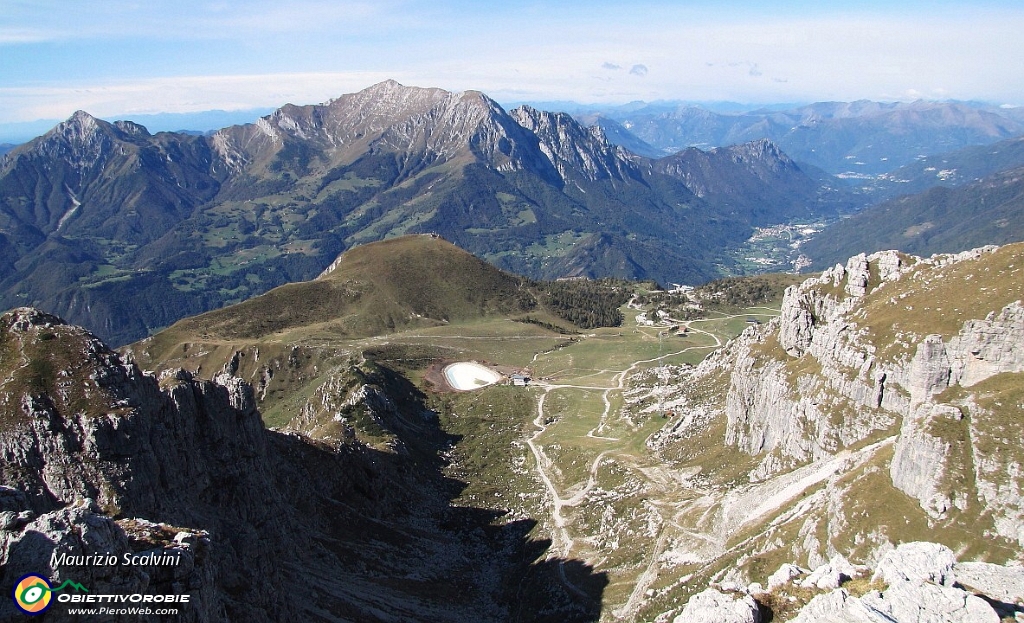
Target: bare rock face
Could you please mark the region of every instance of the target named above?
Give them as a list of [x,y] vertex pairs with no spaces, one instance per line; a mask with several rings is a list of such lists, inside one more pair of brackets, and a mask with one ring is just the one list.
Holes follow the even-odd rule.
[[[976,479],[979,495],[988,506],[1001,509],[995,514],[998,534],[1018,540],[1024,539],[1020,520],[1024,515],[1019,469],[1004,470],[1001,477],[994,466],[1007,458],[1004,452],[999,460],[965,432],[977,426],[973,418],[961,427],[967,404],[933,404],[939,394],[953,387],[970,388],[999,374],[1024,372],[1024,308],[1018,300],[980,319],[967,320],[955,335],[907,336],[910,356],[880,358],[860,327],[865,299],[914,271],[926,284],[928,272],[986,258],[997,249],[988,247],[955,255],[913,259],[891,251],[855,257],[798,286],[787,288],[779,318],[760,328],[749,329],[712,360],[717,367],[731,367],[725,406],[727,444],[764,460],[751,477],[760,480],[805,462],[822,460],[903,420],[890,470],[894,486],[916,499],[933,519],[944,517],[953,509],[965,510],[974,494],[952,484]],[[771,349],[780,349],[787,356],[781,357]],[[981,416],[981,405],[970,405]]]
[[918,403],[930,400],[932,396],[948,387],[950,383],[950,362],[941,335],[930,335],[918,344],[916,353],[910,364],[908,383],[912,403]]
[[1019,300],[1005,307],[997,313],[990,314],[986,319],[968,321],[959,335],[950,340],[948,349],[952,354],[950,380],[966,387],[970,387],[988,378],[1004,372],[1014,372],[1024,369],[1024,350],[1020,347],[1024,340],[1024,307]]
[[862,297],[867,293],[870,275],[868,259],[865,254],[860,254],[849,259],[846,266],[847,280],[845,288],[845,292],[850,296],[856,298]]
[[[281,582],[281,572],[268,558],[254,555],[253,544],[290,551],[302,543],[301,538],[285,537],[290,510],[268,484],[275,480],[272,453],[250,386],[226,374],[205,382],[180,369],[157,380],[122,359],[91,334],[35,310],[20,309],[0,317],[0,336],[7,351],[19,353],[29,364],[5,372],[7,380],[0,397],[16,408],[7,411],[0,432],[0,480],[19,495],[3,496],[10,501],[6,524],[7,547],[0,561],[12,568],[47,571],[51,552],[79,555],[108,550],[117,554],[137,549],[113,517],[129,517],[176,526],[207,526],[213,528],[215,557],[200,575],[185,582],[199,592],[232,587],[238,600],[226,605],[211,597],[208,608],[233,612],[235,616],[258,618],[283,607],[280,596],[257,588],[256,575],[271,583]],[[157,578],[119,574],[87,578],[99,584],[117,582],[143,586]],[[15,577],[7,573],[0,589],[9,591]],[[37,516],[32,524],[18,520],[24,512]]]
[[969,387],[998,374],[1006,372],[1016,372],[1024,369],[1024,350],[1021,346],[1024,341],[1024,307],[1017,301],[1008,305],[997,313],[992,313],[985,319],[971,320],[965,323],[961,331],[947,342],[937,335],[927,336],[918,346],[916,354],[911,362],[908,381],[912,402],[921,402],[930,400],[932,396],[954,385]]
[[737,597],[731,594],[725,594],[713,588],[709,588],[691,598],[680,615],[675,618],[674,623],[760,623],[760,617],[756,602],[748,595]]
[[781,309],[779,328],[779,340],[786,353],[792,356],[798,356],[804,353],[809,348],[813,335],[813,317],[807,301],[801,301],[798,286],[790,286],[787,290]]
[[[1022,599],[1022,571],[1018,568],[980,563],[957,563],[952,551],[938,543],[916,542],[902,545],[891,551],[878,563],[872,578],[873,584],[883,586],[884,590],[871,590],[858,599],[843,587],[819,587],[830,591],[813,597],[793,619],[793,623],[924,623],[934,621],[961,623],[998,623],[1001,616],[1011,616]],[[777,583],[776,589],[786,585]]]
[[870,593],[859,600],[861,604],[880,620],[891,620],[900,623],[925,623],[929,621],[941,621],[951,623],[999,623],[1000,617],[985,600],[960,589],[932,584],[902,582],[894,585],[882,593]]
[[[869,265],[883,263],[887,268],[879,273],[890,281],[899,279],[902,261],[896,252],[882,252],[853,258],[844,267],[839,265],[800,285],[787,287],[779,318],[771,322],[760,332],[745,333],[732,346],[731,352],[736,359],[725,410],[728,421],[726,441],[752,454],[777,452],[797,463],[827,456],[893,423],[894,416],[882,407],[903,406],[896,394],[886,395],[885,386],[889,375],[880,370],[871,350],[861,343],[856,327],[845,318],[866,294],[870,275]],[[816,378],[808,376],[804,385],[794,388],[787,374],[787,360],[764,360],[757,348],[758,342],[765,343],[773,338],[789,357],[811,362],[820,369]],[[851,403],[861,410],[855,418],[832,418],[827,414],[837,408],[837,400]],[[842,297],[821,294],[821,288],[842,289]],[[758,477],[770,475],[773,470],[767,463]],[[775,468],[787,463],[775,460]],[[853,379],[847,370],[857,370]]]
[[[951,453],[955,445],[963,446],[960,440],[948,439],[933,431],[942,431],[944,424],[954,424],[963,420],[963,413],[955,406],[926,403],[917,406],[915,410],[905,418],[890,467],[890,474],[895,487],[920,501],[921,507],[933,518],[940,518],[953,507],[963,510],[967,504],[965,492],[946,485],[945,481],[961,466],[950,464]],[[961,446],[957,450],[964,451]]]
[[[972,471],[978,496],[994,514],[997,534],[1024,543],[1024,502],[1019,463],[1006,464],[1012,454],[996,450],[983,439],[992,437],[988,423],[999,418],[971,399],[961,406],[932,404],[934,396],[954,386],[972,387],[999,374],[1024,371],[1024,310],[1018,300],[983,320],[968,321],[957,335],[946,341],[936,335],[928,336],[918,347],[907,376],[912,406],[904,419],[890,472],[896,487],[920,501],[922,507],[934,518],[942,517],[952,508],[965,509],[969,493],[947,483],[959,475],[963,482]],[[970,447],[964,444],[963,437],[951,424],[963,420],[965,408],[974,414],[968,423]],[[969,456],[974,468],[965,462]]]
[[959,562],[953,565],[953,570],[957,583],[967,589],[984,595],[997,602],[1008,605],[1024,605],[1024,568],[1017,566],[1005,566],[981,562]]
[[944,585],[952,585],[954,581],[953,567],[956,562],[955,555],[949,548],[939,544],[926,542],[920,542],[902,545],[887,553],[877,565],[872,580],[879,580],[889,585],[905,582],[928,582]]

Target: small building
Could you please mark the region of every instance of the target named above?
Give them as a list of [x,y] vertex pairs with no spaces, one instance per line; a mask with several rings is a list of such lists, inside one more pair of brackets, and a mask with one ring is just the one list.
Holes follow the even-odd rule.
[[527,386],[531,380],[529,376],[524,374],[514,374],[510,376],[511,384],[515,386]]

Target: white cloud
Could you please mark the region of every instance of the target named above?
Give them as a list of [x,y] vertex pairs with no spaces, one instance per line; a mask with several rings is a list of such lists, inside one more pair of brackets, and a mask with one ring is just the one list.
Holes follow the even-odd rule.
[[28,28],[20,28],[0,27],[0,45],[32,43],[44,41],[49,39],[51,35],[38,29]]
[[[569,99],[585,102],[623,102],[639,99],[728,99],[751,102],[845,99],[912,99],[914,95],[1024,103],[1024,48],[1017,43],[1024,26],[1024,10],[935,7],[833,15],[824,10],[808,13],[699,10],[671,3],[629,5],[600,3],[584,12],[573,4],[471,5],[441,1],[429,4],[412,1],[253,0],[247,3],[181,0],[173,16],[160,11],[169,3],[114,1],[105,2],[0,2],[6,25],[0,28],[0,45],[30,42],[53,37],[90,37],[89,46],[110,35],[140,56],[137,70],[187,74],[180,78],[131,75],[108,79],[118,68],[91,65],[89,58],[63,59],[81,68],[73,85],[50,76],[26,54],[17,75],[0,67],[0,121],[65,117],[78,107],[99,115],[250,108],[322,101],[392,76],[405,84],[460,90],[477,88],[500,100]],[[61,19],[25,18],[28,7],[44,6]],[[196,49],[176,66],[175,50]],[[156,37],[165,43],[158,49],[145,46]],[[499,35],[515,32],[514,44]],[[74,22],[78,35],[62,30]],[[220,48],[203,47],[215,39]]]

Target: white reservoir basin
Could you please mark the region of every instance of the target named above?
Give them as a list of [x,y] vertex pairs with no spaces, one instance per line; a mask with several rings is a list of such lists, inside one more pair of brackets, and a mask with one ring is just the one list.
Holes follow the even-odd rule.
[[499,374],[489,368],[473,362],[458,362],[446,366],[443,371],[445,377],[450,386],[457,390],[463,391],[477,389],[497,382],[502,378]]

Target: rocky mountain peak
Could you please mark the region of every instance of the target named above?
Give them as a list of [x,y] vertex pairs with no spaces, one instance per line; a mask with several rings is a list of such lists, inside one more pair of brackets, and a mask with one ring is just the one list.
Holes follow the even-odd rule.
[[381,130],[388,126],[405,118],[424,113],[433,107],[451,98],[452,93],[438,88],[407,87],[393,80],[389,80],[374,85],[356,93],[345,95],[333,100],[325,106],[337,122],[345,121],[355,125],[362,125],[365,131]]
[[147,137],[152,136],[145,126],[128,120],[118,120],[113,123],[114,127],[126,135],[133,136]]
[[65,322],[58,317],[34,308],[25,307],[14,309],[0,317],[0,328],[5,328],[10,332],[24,333],[33,327],[38,327],[49,328],[56,325],[61,325]]
[[752,160],[781,161],[787,163],[793,162],[771,139],[763,138],[743,144],[724,148],[739,157],[743,157]]
[[64,123],[68,125],[79,128],[86,132],[94,130],[97,124],[97,119],[88,113],[82,110],[78,110]]
[[[287,105],[249,125],[227,128],[216,133],[210,140],[214,149],[233,170],[270,158],[288,143],[305,145],[327,153],[329,160],[346,162],[357,159],[369,151],[403,152],[428,150],[428,160],[447,159],[466,149],[474,135],[491,133],[504,134],[493,117],[506,114],[497,103],[478,91],[455,93],[436,88],[409,87],[388,79],[356,93],[344,95],[319,105],[299,106]],[[489,126],[490,130],[480,130],[481,125]]]
[[640,176],[637,158],[625,150],[609,144],[602,130],[584,127],[571,116],[565,113],[555,113],[538,110],[524,104],[508,113],[517,123],[537,137],[540,149],[565,182],[571,182],[575,176],[582,174],[582,178],[587,181],[606,179],[621,179]]
[[38,156],[64,159],[75,168],[81,170],[94,166],[103,158],[107,149],[113,144],[116,131],[109,123],[95,118],[85,111],[78,110],[66,120],[41,137],[29,143],[29,150]]

